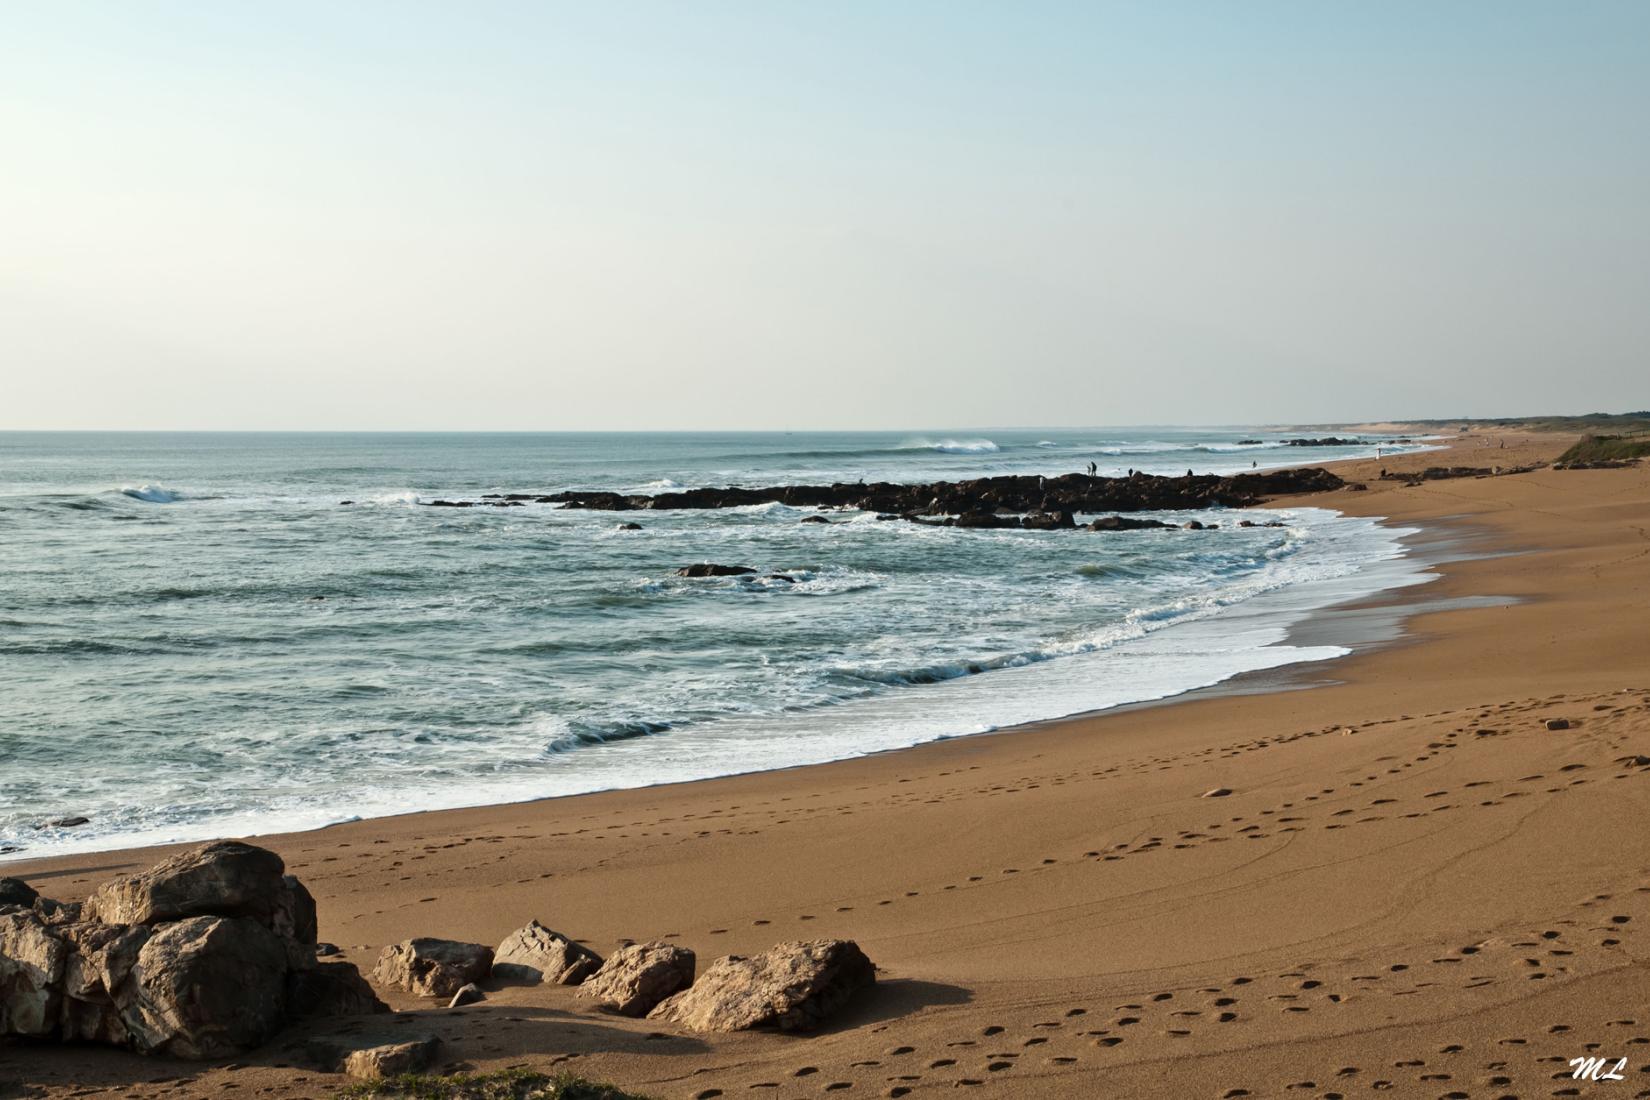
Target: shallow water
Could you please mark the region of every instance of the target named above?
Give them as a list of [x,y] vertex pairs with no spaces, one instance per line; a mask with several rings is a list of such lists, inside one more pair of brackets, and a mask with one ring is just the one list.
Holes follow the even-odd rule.
[[[1282,511],[1287,527],[1240,529],[1218,511],[1164,514],[1224,524],[1219,532],[962,531],[835,513],[831,525],[800,524],[804,511],[777,505],[719,511],[592,513],[541,507],[459,510],[418,507],[419,500],[493,492],[965,478],[1000,473],[1066,473],[1097,461],[1102,473],[1212,471],[1332,460],[1374,448],[1285,449],[1275,433],[1168,429],[965,434],[303,435],[0,433],[0,845],[12,858],[122,844],[304,827],[363,816],[689,779],[820,761],[1177,693],[1251,669],[1338,655],[1337,645],[1282,646],[1287,627],[1315,606],[1412,580],[1398,532],[1310,507]],[[753,566],[758,577],[687,580],[672,571],[697,560]],[[67,814],[91,818],[81,827],[41,826]],[[619,532],[618,520],[640,519],[643,532]]]

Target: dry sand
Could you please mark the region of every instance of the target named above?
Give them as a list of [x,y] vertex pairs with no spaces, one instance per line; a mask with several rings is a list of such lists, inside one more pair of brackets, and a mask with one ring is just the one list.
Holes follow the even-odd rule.
[[[1179,701],[817,767],[662,788],[380,820],[267,839],[318,897],[322,934],[367,970],[383,943],[424,934],[492,943],[534,917],[605,952],[623,939],[671,938],[709,959],[796,938],[853,937],[881,967],[881,982],[825,1034],[700,1036],[597,1014],[564,987],[498,988],[485,1003],[451,1012],[398,995],[409,1028],[442,1033],[455,1063],[477,1068],[556,1066],[662,1098],[950,1095],[1097,1097],[1650,1095],[1650,768],[1620,761],[1650,748],[1650,466],[1432,482],[1290,499],[1462,534],[1479,556],[1440,565],[1442,579],[1401,596],[1422,605],[1465,595],[1516,597],[1516,604],[1418,614],[1403,641],[1299,670],[1294,691],[1200,693]],[[0,1079],[54,1095],[319,1097],[343,1080],[278,1064],[294,1059],[287,1038],[234,1066],[167,1063],[111,1051],[0,1047]],[[1557,454],[1568,438],[1488,435],[1457,440],[1451,452],[1345,465],[1348,478],[1437,463],[1512,465]],[[63,900],[164,853],[153,849],[42,861],[6,868]],[[1628,1059],[1622,1083],[1571,1082],[1568,1060],[1587,1054]],[[1568,717],[1571,730],[1548,732],[1548,717]]]

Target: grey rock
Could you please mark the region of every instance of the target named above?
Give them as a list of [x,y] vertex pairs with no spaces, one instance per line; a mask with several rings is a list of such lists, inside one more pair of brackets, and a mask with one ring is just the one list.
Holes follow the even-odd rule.
[[580,988],[579,997],[594,999],[604,1008],[622,1015],[636,1017],[644,1016],[666,998],[692,984],[696,967],[695,953],[686,948],[661,942],[626,945],[612,953],[597,971]]
[[686,990],[668,998],[649,1013],[649,1018],[678,1024],[698,1031],[730,1031],[769,1026],[787,1030],[808,1030],[818,1026],[843,1007],[856,992],[875,983],[875,967],[854,942],[841,940],[782,943],[755,957],[727,956],[717,960]]
[[365,1015],[388,1012],[390,1008],[376,994],[354,964],[340,961],[317,964],[310,968],[288,972],[286,993],[288,1014],[293,1017]]
[[499,945],[495,953],[493,973],[500,978],[519,981],[577,985],[602,966],[602,958],[593,951],[546,927],[535,920],[508,936]]
[[47,1037],[57,1030],[68,946],[32,910],[12,909],[0,915],[0,1035]]
[[485,979],[490,972],[494,957],[493,950],[483,945],[425,937],[420,937],[385,947],[373,969],[373,978],[381,985],[390,986],[428,997],[449,997],[464,985]]
[[273,1036],[285,1022],[287,949],[281,938],[253,919],[205,916],[186,919],[155,928],[143,943],[128,977],[111,992],[131,1045],[140,1051],[190,1059],[227,1057],[254,1048]]
[[281,858],[271,851],[235,841],[220,841],[186,850],[143,872],[103,884],[87,899],[84,918],[111,924],[151,924],[200,916],[245,917],[271,928],[278,912],[292,905]]

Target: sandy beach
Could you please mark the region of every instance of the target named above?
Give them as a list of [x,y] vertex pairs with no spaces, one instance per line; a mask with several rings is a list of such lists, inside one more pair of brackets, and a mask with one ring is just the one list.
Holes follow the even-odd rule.
[[[403,816],[263,839],[317,897],[321,935],[366,971],[384,944],[419,935],[492,943],[534,918],[604,954],[626,940],[670,939],[710,960],[794,939],[853,938],[880,967],[878,984],[823,1033],[706,1035],[600,1014],[567,987],[499,986],[462,1011],[385,991],[402,1018],[447,1040],[448,1068],[569,1070],[661,1098],[942,1095],[962,1086],[989,1097],[1650,1096],[1650,765],[1650,484],[1650,466],[1402,483],[1377,474],[1447,464],[1511,467],[1554,458],[1572,437],[1473,431],[1437,451],[1336,468],[1362,489],[1288,500],[1419,527],[1440,579],[1379,601],[1413,610],[1398,641],[1176,700],[804,769],[515,805]],[[298,1065],[302,1027],[233,1065],[152,1060],[111,1050],[0,1046],[0,1096],[322,1096],[347,1082]],[[103,880],[154,863],[168,848],[13,863],[4,868],[58,900],[78,900]],[[1570,1059],[1627,1059],[1621,1082],[1570,1081]],[[1341,628],[1335,610],[1307,625],[1331,641]]]

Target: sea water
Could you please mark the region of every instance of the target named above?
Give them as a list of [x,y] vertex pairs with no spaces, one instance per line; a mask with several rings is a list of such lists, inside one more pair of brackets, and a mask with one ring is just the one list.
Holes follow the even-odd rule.
[[[958,479],[1008,473],[1064,474],[1098,463],[1101,474],[1227,472],[1372,454],[1375,446],[1293,449],[1277,431],[1162,428],[932,433],[436,434],[0,433],[0,858],[310,827],[352,818],[688,780],[836,759],[1177,694],[1246,671],[1342,655],[1344,647],[1288,645],[1288,626],[1316,607],[1418,579],[1398,529],[1304,505],[1266,514],[1284,526],[1243,528],[1221,510],[1160,513],[1160,519],[1221,524],[1214,532],[955,530],[833,511],[830,524],[801,524],[808,511],[777,505],[710,511],[585,512],[541,505],[504,509],[425,508],[420,501],[502,492]],[[754,576],[686,580],[675,569],[701,560],[755,568]]]

